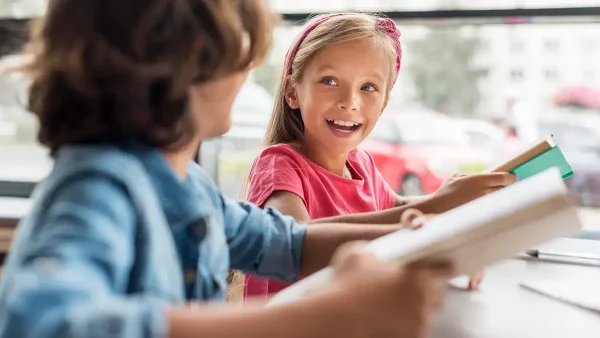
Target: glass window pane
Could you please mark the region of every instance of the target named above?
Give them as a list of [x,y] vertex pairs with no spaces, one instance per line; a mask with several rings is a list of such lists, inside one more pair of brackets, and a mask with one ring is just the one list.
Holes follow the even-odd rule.
[[43,14],[45,10],[48,0],[4,0],[0,2],[0,18],[26,18],[39,16]]
[[[384,117],[409,113],[432,112],[454,119],[472,119],[496,124],[509,134],[513,128],[522,142],[534,142],[541,134],[540,118],[557,109],[568,108],[572,114],[582,111],[596,115],[600,109],[600,63],[600,24],[550,24],[508,25],[496,24],[474,25],[466,21],[454,20],[452,26],[436,24],[399,22],[404,53],[400,77],[390,96]],[[273,96],[286,51],[301,28],[298,23],[285,22],[276,29],[272,50],[268,60],[252,73],[233,106],[232,127],[229,133],[217,140],[207,141],[203,146],[202,163],[229,195],[237,197],[254,158],[261,149],[266,127],[273,107]],[[37,127],[35,117],[24,109],[26,86],[25,80],[4,71],[0,75],[0,180],[39,180],[46,175],[52,163],[47,153],[36,141]],[[390,0],[358,1],[354,0],[308,1],[270,0],[276,11],[287,13],[311,13],[348,10],[409,10],[568,7],[598,5],[596,0],[445,0],[400,1]],[[488,142],[498,143],[498,147],[489,147],[495,157],[506,142],[503,135],[484,142],[488,130],[460,130],[443,124],[407,124],[398,127],[403,137],[416,143],[437,142],[459,145],[465,148]],[[13,0],[0,3],[0,17],[38,16],[44,9],[46,0]],[[392,133],[376,126],[371,138],[392,139]],[[583,133],[570,137],[580,144],[588,141],[581,141]],[[15,61],[3,57],[2,68]],[[590,134],[597,135],[595,128]]]
[[369,136],[371,140],[388,142],[393,143],[398,142],[399,140],[397,132],[394,126],[387,121],[383,120],[376,123]]
[[0,181],[36,182],[45,177],[51,168],[52,162],[46,149],[37,143],[37,133],[38,127],[36,117],[26,110],[27,94],[26,96],[27,80],[12,70],[20,61],[20,57],[12,56],[0,57]]

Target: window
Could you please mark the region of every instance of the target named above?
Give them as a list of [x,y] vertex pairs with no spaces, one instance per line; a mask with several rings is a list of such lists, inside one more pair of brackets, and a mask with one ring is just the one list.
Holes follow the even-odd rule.
[[491,52],[491,45],[489,41],[485,40],[482,41],[481,40],[479,46],[480,52]]
[[524,51],[525,45],[523,41],[521,40],[515,40],[511,42],[511,52],[514,53],[520,53]]
[[469,145],[469,140],[468,135],[455,125],[453,124],[451,119],[439,118],[441,119],[425,118],[415,118],[408,120],[398,119],[396,124],[399,130],[400,137],[403,143],[417,145],[452,145],[465,146]]
[[0,5],[0,18],[9,17],[19,18],[39,16],[43,14],[47,5],[48,0],[3,0]]
[[559,49],[560,45],[560,44],[559,40],[555,39],[549,39],[545,41],[544,44],[545,51],[550,52],[555,52]]
[[510,71],[510,75],[511,81],[516,83],[521,82],[524,80],[524,71],[521,69],[513,69]]
[[[564,89],[560,86],[565,79],[596,88],[599,80],[597,59],[600,23],[578,24],[566,22],[553,24],[550,19],[542,24],[533,16],[527,25],[505,25],[503,20],[454,18],[447,20],[398,20],[405,52],[400,77],[391,95],[403,106],[395,106],[390,102],[384,117],[420,109],[441,113],[450,118],[494,120],[516,123],[511,111],[527,110],[530,102],[532,107],[555,107],[554,93]],[[301,20],[291,20],[277,26],[273,47],[264,67],[256,71],[242,88],[233,108],[231,130],[221,138],[204,142],[202,150],[202,163],[228,195],[237,197],[250,165],[263,146],[263,141],[273,105],[271,90],[278,80],[287,48],[298,32]],[[7,189],[2,189],[2,181],[13,183],[22,181],[37,182],[47,174],[53,164],[45,149],[36,142],[37,126],[35,117],[24,109],[26,84],[17,78],[0,72],[0,195],[5,191],[14,191],[14,185]],[[553,2],[508,0],[452,1],[397,1],[391,0],[367,1],[269,0],[274,9],[283,13],[314,13],[369,8],[373,11],[398,10],[428,11],[438,9],[480,9],[524,7],[568,7],[590,4],[592,0],[551,0]],[[450,144],[468,144],[469,136],[436,123],[413,123],[410,128],[385,124],[383,119],[374,128],[369,138],[386,142],[397,142],[400,137],[415,143],[436,142]],[[48,0],[0,0],[0,17],[36,16],[42,13]],[[577,62],[573,67],[559,67],[565,60],[550,63],[543,59],[548,55],[553,59],[569,46],[566,62]],[[486,142],[477,130],[470,134],[475,144]],[[511,99],[513,109],[507,106],[507,98]],[[576,133],[565,140],[571,140],[580,135]]]
[[399,141],[398,134],[393,124],[388,121],[382,119],[378,121],[369,135],[369,139],[376,141],[384,142],[395,143]]
[[[37,182],[45,177],[51,169],[52,161],[46,149],[39,145],[37,141],[37,120],[35,116],[27,111],[25,106],[27,83],[22,76],[14,72],[10,71],[21,59],[15,56],[5,56],[0,59],[0,181],[11,186],[11,193],[6,195],[27,195],[30,191],[30,182]],[[22,193],[17,193],[22,183],[25,189]]]
[[554,69],[546,69],[544,72],[544,76],[546,80],[556,80],[558,77],[557,71]]
[[566,150],[588,150],[591,148],[600,148],[600,133],[592,129],[587,127],[564,123],[554,122],[542,122],[540,125],[540,131],[542,135],[552,134],[557,143]]
[[591,82],[595,81],[595,71],[592,69],[587,69],[582,72],[582,77],[584,81],[588,81]]
[[469,135],[470,143],[475,146],[486,146],[493,143],[493,140],[490,135],[483,132],[471,130],[465,132]]
[[241,88],[232,108],[232,124],[235,126],[257,126],[265,128],[268,124],[272,112],[274,101],[272,96],[262,87],[252,82],[248,81]]
[[581,41],[580,40],[582,52],[587,53],[594,53],[598,48],[599,42],[597,38],[591,37],[586,37],[588,38],[582,38]]
[[202,143],[201,164],[217,182],[224,193],[232,198],[240,197],[241,187],[243,186],[253,161],[263,148],[263,144],[266,131],[272,112],[274,99],[264,88],[248,80],[242,87],[233,105],[232,112],[232,126],[229,132],[220,138]]

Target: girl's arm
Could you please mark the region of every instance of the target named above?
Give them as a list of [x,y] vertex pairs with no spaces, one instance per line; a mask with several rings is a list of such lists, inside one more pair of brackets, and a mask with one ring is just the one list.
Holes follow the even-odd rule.
[[392,224],[399,221],[402,214],[409,208],[415,208],[426,214],[435,214],[442,213],[514,183],[516,180],[516,176],[509,173],[486,173],[467,176],[456,177],[449,180],[445,183],[434,193],[425,196],[404,198],[396,196],[395,201],[396,207],[381,211],[325,218],[312,221],[311,223],[362,223],[385,224]]
[[423,202],[429,198],[431,198],[433,194],[431,194],[420,196],[402,196],[398,194],[395,194],[395,203],[394,207],[400,207],[417,203]]
[[269,207],[279,210],[283,214],[292,216],[300,223],[318,224],[327,223],[377,224],[391,225],[398,223],[403,212],[409,208],[413,208],[421,210],[425,213],[434,213],[433,210],[443,208],[444,199],[437,199],[432,195],[421,198],[415,198],[414,201],[406,201],[408,202],[396,207],[381,211],[343,215],[317,219],[315,220],[310,220],[307,210],[301,198],[297,195],[288,191],[275,191],[267,200],[264,205],[265,209]]

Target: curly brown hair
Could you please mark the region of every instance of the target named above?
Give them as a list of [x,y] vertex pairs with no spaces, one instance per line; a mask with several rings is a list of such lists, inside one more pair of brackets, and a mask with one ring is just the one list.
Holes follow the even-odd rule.
[[40,119],[39,141],[50,148],[53,155],[62,145],[134,138],[154,147],[171,148],[184,144],[195,134],[188,109],[188,89],[195,84],[201,84],[221,76],[246,69],[262,61],[269,50],[275,17],[261,0],[50,0],[46,15],[35,23],[25,53],[32,58],[22,68],[31,78],[28,107]]

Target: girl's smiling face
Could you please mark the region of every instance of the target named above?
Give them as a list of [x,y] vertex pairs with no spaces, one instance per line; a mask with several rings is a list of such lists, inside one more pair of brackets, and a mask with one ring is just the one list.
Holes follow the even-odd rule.
[[387,102],[388,89],[392,84],[390,75],[393,71],[393,67],[390,63],[390,58],[382,48],[378,48],[371,40],[366,39],[332,45],[315,54],[307,64],[299,82],[290,84],[286,92],[286,99],[291,108],[300,110],[304,126],[304,142],[313,147],[323,147],[337,154],[353,150],[368,136],[379,117]]

